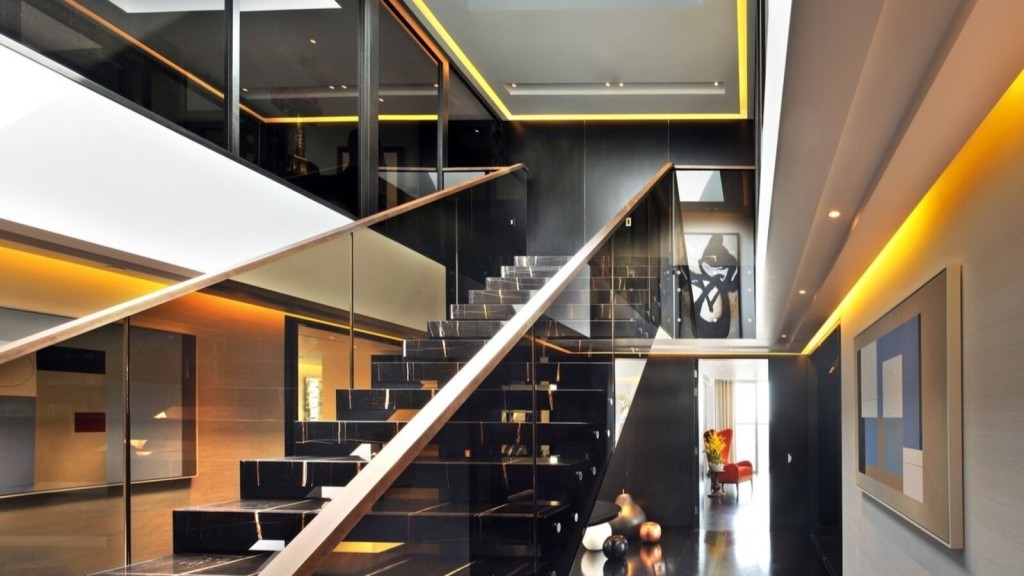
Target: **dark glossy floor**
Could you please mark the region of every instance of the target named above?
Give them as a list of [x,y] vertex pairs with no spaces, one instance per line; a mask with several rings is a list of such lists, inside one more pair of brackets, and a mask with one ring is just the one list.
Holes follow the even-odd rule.
[[738,500],[734,486],[725,488],[726,497],[717,499],[705,498],[701,531],[666,531],[657,545],[641,545],[638,541],[630,543],[630,550],[624,561],[607,561],[602,553],[583,550],[571,576],[596,576],[615,575],[642,576],[739,575],[745,576],[788,575],[829,576],[829,572],[810,536],[791,533],[770,533],[769,528],[769,507],[768,480],[766,476],[755,479],[753,489],[747,483],[740,486]]

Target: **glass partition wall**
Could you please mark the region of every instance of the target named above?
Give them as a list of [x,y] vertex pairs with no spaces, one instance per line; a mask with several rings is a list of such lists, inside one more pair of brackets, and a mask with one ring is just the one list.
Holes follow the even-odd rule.
[[[448,569],[514,567],[537,573],[567,573],[608,463],[614,434],[614,358],[644,353],[671,315],[663,294],[672,289],[673,184],[667,175],[602,232],[608,235],[586,255],[525,255],[526,177],[520,168],[362,229],[328,236],[249,271],[0,365],[4,407],[0,420],[2,458],[20,463],[20,477],[4,464],[5,496],[0,498],[0,565],[8,572],[66,574],[119,573],[127,558],[150,569],[230,563],[238,573],[258,573],[273,552],[296,538],[353,478],[387,455],[388,446],[464,376],[479,351],[511,324],[508,352],[496,356],[446,424],[430,428],[419,447],[406,455],[365,516],[322,559],[322,573],[366,574],[408,562]],[[518,315],[538,296],[553,299],[527,323]],[[559,272],[557,301],[543,290]]]
[[[143,112],[171,123],[286,182],[338,210],[361,217],[444,188],[444,169],[450,166],[495,166],[503,163],[495,157],[497,121],[455,74],[449,74],[445,57],[429,42],[412,33],[401,2],[378,0],[340,0],[328,2],[237,2],[238,13],[225,12],[225,2],[129,2],[122,0],[3,0],[0,12],[0,34],[65,67],[85,81]],[[471,151],[447,160],[449,116],[454,124],[452,146]],[[360,142],[367,145],[370,169],[360,175]],[[448,185],[466,180],[455,175]],[[361,68],[359,55],[368,54]],[[360,87],[367,85],[361,102]]]

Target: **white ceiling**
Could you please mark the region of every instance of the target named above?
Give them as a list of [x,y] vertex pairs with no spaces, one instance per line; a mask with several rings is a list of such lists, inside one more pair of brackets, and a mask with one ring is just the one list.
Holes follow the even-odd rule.
[[[465,76],[485,94],[488,86],[497,98],[491,102],[505,118],[522,119],[537,115],[650,114],[741,115],[740,91],[746,84],[740,79],[738,29],[746,22],[738,17],[748,0],[542,0],[404,0],[450,54],[459,48],[467,57],[454,60]],[[530,89],[544,94],[529,94]]]

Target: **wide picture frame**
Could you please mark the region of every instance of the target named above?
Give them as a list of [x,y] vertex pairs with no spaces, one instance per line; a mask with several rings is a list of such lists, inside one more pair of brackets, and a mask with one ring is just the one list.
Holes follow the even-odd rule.
[[950,265],[854,338],[857,375],[857,485],[863,492],[951,549],[962,549],[964,545],[963,492],[961,272],[960,265]]

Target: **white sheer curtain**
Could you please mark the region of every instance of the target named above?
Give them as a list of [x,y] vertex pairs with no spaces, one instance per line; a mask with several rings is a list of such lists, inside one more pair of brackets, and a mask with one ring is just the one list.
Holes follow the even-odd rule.
[[716,429],[720,430],[725,429],[734,429],[733,391],[733,380],[715,379],[715,417]]

